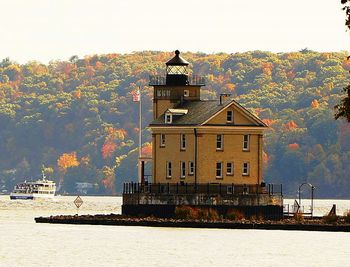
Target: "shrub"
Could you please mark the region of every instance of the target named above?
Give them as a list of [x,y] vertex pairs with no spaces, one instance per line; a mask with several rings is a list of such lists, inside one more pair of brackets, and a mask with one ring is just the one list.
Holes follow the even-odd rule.
[[208,210],[208,218],[206,219],[211,220],[218,220],[219,218],[218,212],[214,209],[210,208]]
[[344,214],[344,220],[346,223],[350,223],[350,210],[347,210]]
[[218,212],[214,209],[210,208],[197,208],[189,206],[177,206],[175,210],[175,217],[178,219],[193,220],[197,219],[206,220],[218,220],[219,216]]
[[226,218],[230,220],[240,220],[244,219],[244,214],[241,212],[235,209],[230,209],[226,214]]
[[252,215],[250,219],[252,221],[264,221],[265,219],[263,215],[261,214],[257,215]]
[[334,215],[327,215],[323,216],[323,221],[328,224],[333,224],[337,223],[337,222],[339,218],[338,216]]
[[198,217],[198,209],[188,206],[179,206],[175,208],[175,217],[178,219],[197,219]]
[[299,212],[295,212],[293,216],[295,221],[298,222],[302,222],[304,220],[304,216],[303,213]]

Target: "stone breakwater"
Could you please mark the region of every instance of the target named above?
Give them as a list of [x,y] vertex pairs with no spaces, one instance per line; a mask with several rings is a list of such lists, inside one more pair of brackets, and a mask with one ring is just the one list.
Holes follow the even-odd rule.
[[350,232],[350,224],[340,220],[339,222],[332,224],[326,223],[321,219],[306,219],[302,221],[297,221],[293,219],[286,219],[279,221],[271,221],[261,220],[263,221],[246,220],[234,221],[225,219],[221,219],[213,221],[200,220],[163,219],[151,217],[140,218],[134,217],[127,217],[122,215],[112,214],[107,215],[64,215],[45,217],[39,217],[35,218],[36,223],[67,224],[78,224],[101,225],[132,226],[161,227],[197,228],[237,229],[251,229],[274,230],[286,230],[309,231],[349,232]]

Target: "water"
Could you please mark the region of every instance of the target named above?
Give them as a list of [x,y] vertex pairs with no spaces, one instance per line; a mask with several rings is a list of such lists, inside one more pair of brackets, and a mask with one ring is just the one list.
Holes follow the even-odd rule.
[[[38,224],[34,223],[34,217],[61,214],[75,214],[77,211],[73,203],[74,197],[58,197],[54,200],[36,201],[10,201],[8,196],[0,196],[0,266],[134,266],[350,266],[350,233],[250,230],[193,229],[107,226]],[[82,197],[84,202],[78,214],[120,213],[121,197]],[[326,214],[333,204],[337,204],[337,210],[339,214],[350,208],[350,200],[315,200],[316,213]],[[293,203],[292,199],[287,201],[289,203]]]

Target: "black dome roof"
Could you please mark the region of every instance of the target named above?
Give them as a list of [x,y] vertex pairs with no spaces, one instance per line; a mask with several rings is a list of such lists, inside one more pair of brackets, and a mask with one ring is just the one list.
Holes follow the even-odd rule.
[[189,65],[189,62],[184,59],[180,56],[180,51],[178,50],[175,51],[175,56],[167,62],[166,63],[167,67],[168,65],[172,65],[185,66]]

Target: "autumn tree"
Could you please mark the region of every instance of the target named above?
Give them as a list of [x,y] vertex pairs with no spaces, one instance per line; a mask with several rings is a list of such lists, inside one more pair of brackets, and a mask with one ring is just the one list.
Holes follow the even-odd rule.
[[80,163],[79,162],[77,159],[77,157],[76,152],[73,152],[69,153],[65,153],[60,156],[57,161],[57,164],[59,168],[62,172],[64,172],[69,168],[77,166],[79,166]]
[[[335,106],[336,114],[335,112],[335,117],[336,119],[341,118],[345,118],[349,123],[350,121],[350,84],[343,88],[345,95],[341,100],[340,103]],[[348,30],[350,29],[350,0],[341,0],[341,4],[343,4],[344,5],[343,10],[344,10],[346,15],[346,19],[345,24]],[[348,59],[348,61],[350,57],[349,55]]]
[[102,183],[107,190],[108,191],[113,194],[115,194],[115,173],[114,168],[108,167],[109,166],[104,166],[102,169]]

